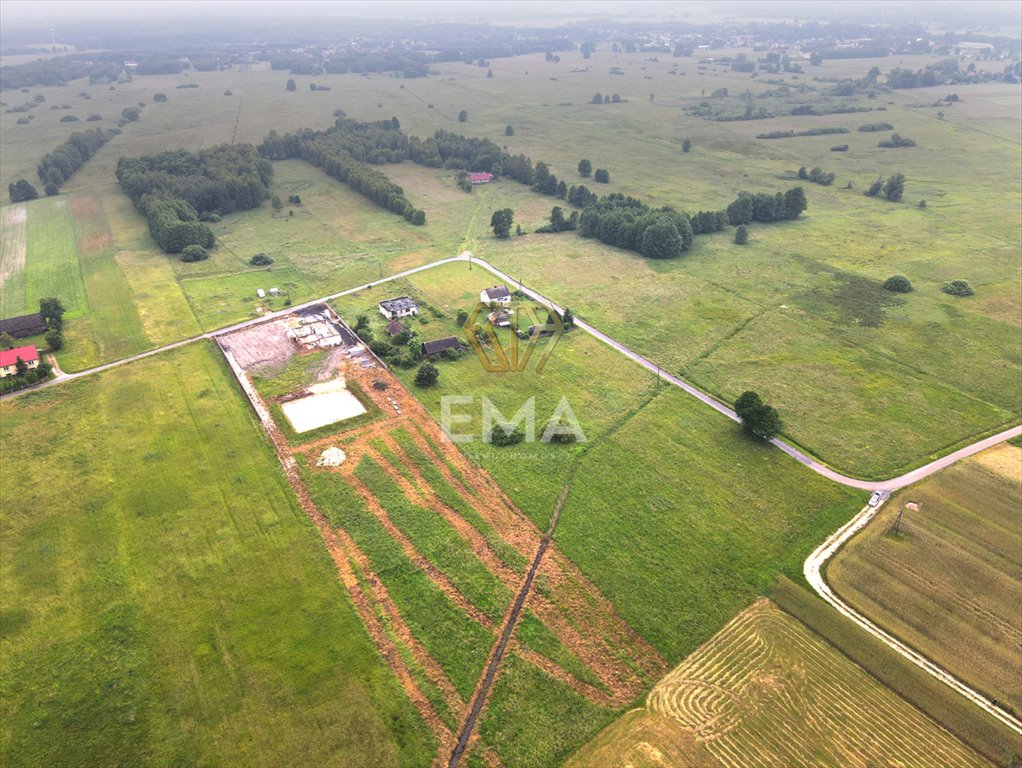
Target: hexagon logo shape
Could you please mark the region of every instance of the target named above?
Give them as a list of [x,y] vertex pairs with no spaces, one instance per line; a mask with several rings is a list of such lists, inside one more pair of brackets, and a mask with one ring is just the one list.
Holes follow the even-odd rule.
[[[490,306],[482,302],[478,302],[467,318],[464,327],[466,339],[488,372],[524,372],[538,349],[535,367],[537,373],[542,371],[565,327],[560,315],[550,307],[540,303],[516,302],[509,307],[492,310]],[[507,313],[510,327],[506,341],[502,340],[494,323],[501,312]],[[528,336],[523,339],[519,335],[521,328],[528,328]],[[483,340],[473,330],[477,324],[481,327]]]

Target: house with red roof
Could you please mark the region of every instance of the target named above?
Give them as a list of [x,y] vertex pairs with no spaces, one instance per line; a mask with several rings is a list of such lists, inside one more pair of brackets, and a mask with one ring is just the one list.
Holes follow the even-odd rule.
[[0,351],[0,378],[16,375],[17,371],[17,362],[20,358],[29,369],[38,368],[40,360],[37,349],[33,344],[12,349]]
[[469,173],[469,179],[472,185],[481,184],[491,183],[495,178],[493,174],[489,173]]

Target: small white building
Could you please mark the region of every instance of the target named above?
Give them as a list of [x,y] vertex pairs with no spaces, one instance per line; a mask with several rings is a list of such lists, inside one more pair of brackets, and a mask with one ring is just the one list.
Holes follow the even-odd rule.
[[382,301],[378,304],[380,313],[389,320],[417,316],[419,312],[417,304],[408,296],[404,296]]
[[259,299],[265,298],[266,294],[264,290],[265,289],[259,288],[257,290],[257,295]]
[[494,303],[506,306],[511,303],[511,293],[507,286],[503,285],[499,285],[483,290],[480,294],[480,302],[487,305]]
[[279,288],[275,287],[271,287],[270,291],[269,289],[269,294],[271,297],[275,296],[279,296],[280,290],[279,292]]

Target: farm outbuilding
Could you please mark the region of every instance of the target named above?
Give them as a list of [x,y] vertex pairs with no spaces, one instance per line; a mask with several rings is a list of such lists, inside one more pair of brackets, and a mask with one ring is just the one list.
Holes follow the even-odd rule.
[[433,357],[447,351],[454,351],[459,352],[468,349],[456,335],[443,338],[424,342],[422,346],[422,354],[426,357]]
[[24,338],[45,333],[49,329],[40,312],[26,315],[9,318],[0,320],[0,334],[6,333],[13,338]]

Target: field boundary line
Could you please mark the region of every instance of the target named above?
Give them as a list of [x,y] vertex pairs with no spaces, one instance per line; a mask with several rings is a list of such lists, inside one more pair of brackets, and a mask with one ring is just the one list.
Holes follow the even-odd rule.
[[456,768],[473,734],[474,728],[488,698],[492,685],[496,678],[507,647],[530,593],[536,575],[552,540],[553,528],[571,487],[566,483],[557,501],[553,513],[550,527],[541,539],[535,556],[514,601],[509,607],[500,635],[493,647],[485,669],[478,683],[448,762],[448,768]]
[[847,542],[863,529],[877,514],[886,501],[886,498],[874,507],[867,505],[854,517],[825,540],[805,561],[803,571],[806,579],[820,597],[848,619],[923,670],[972,702],[1016,733],[1022,736],[1022,722],[1017,718],[940,666],[878,626],[844,602],[831,588],[824,575],[824,569],[827,563]]

